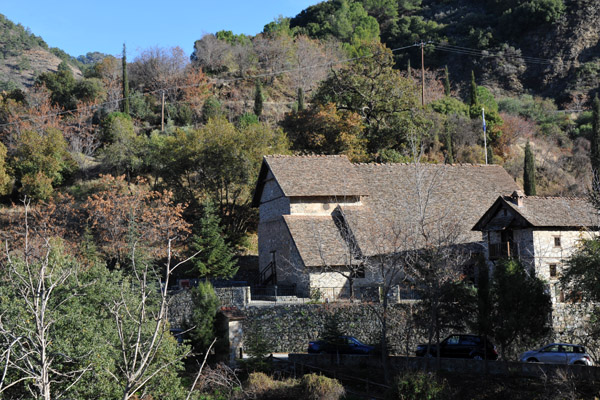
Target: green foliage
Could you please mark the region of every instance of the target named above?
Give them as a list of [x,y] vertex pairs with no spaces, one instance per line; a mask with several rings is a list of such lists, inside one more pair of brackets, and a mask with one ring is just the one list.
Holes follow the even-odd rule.
[[[21,349],[13,353],[17,365],[9,369],[7,384],[24,377],[24,371],[34,372],[40,367],[41,358],[31,358],[26,352],[39,351],[42,337],[46,345],[46,360],[51,364],[50,373],[52,397],[58,397],[63,390],[65,398],[92,398],[102,400],[121,398],[123,388],[121,379],[122,357],[120,353],[119,332],[127,336],[139,333],[143,341],[147,340],[153,332],[154,322],[152,318],[146,320],[139,331],[133,330],[132,320],[124,319],[118,332],[113,313],[116,301],[124,301],[130,309],[139,309],[140,301],[138,286],[132,284],[130,277],[95,264],[84,266],[64,251],[60,241],[51,240],[47,262],[42,258],[31,258],[27,265],[18,251],[12,254],[13,263],[7,270],[7,275],[0,280],[0,312],[3,316],[1,324],[12,335],[30,338]],[[143,392],[156,398],[175,399],[184,397],[182,384],[178,375],[182,369],[182,364],[177,361],[186,350],[186,346],[178,346],[166,330],[163,334],[146,374],[150,379]],[[16,398],[27,392],[27,388],[35,390],[35,382],[31,379],[27,379],[2,394],[8,398]],[[150,313],[156,312],[158,292],[154,287],[147,294],[146,305]],[[40,298],[38,287],[44,288],[43,295],[47,301],[44,316],[39,307],[28,307]],[[163,369],[159,375],[151,375],[167,363],[173,363],[169,368]],[[78,381],[78,370],[89,368]],[[29,244],[37,243],[34,238]],[[24,278],[20,281],[17,274]],[[37,323],[43,321],[43,327]]]
[[208,98],[204,103],[202,109],[202,120],[205,124],[212,118],[216,118],[222,115],[222,106],[220,102],[217,98],[213,96]]
[[479,103],[478,99],[477,84],[476,84],[474,71],[471,71],[471,81],[469,93],[469,103],[470,107],[473,107],[478,105]]
[[552,307],[550,296],[546,291],[544,282],[535,276],[518,261],[514,259],[507,259],[497,264],[494,273],[491,291],[493,307],[492,315],[494,336],[501,349],[502,355],[504,359],[510,347],[517,340],[523,343],[533,343],[542,338],[550,332],[549,319]]
[[51,93],[51,99],[53,104],[58,105],[66,109],[71,109],[75,108],[76,100],[72,92],[76,82],[72,72],[64,60],[59,66],[58,71],[54,73],[48,72],[40,74],[36,80],[36,84],[45,86]]
[[255,85],[254,105],[253,109],[254,113],[259,119],[262,114],[263,110],[263,108],[264,96],[262,92],[262,87],[261,83],[257,81]]
[[323,39],[334,38],[345,44],[346,50],[351,54],[356,53],[361,46],[361,42],[378,41],[380,32],[377,20],[366,12],[361,3],[350,0],[333,0],[308,7],[295,17],[290,20],[290,27],[298,33],[306,34],[312,38]]
[[303,89],[300,86],[297,91],[297,110],[301,112],[302,111],[304,111],[305,107],[305,98]]
[[205,352],[215,336],[215,319],[220,303],[212,285],[209,281],[200,281],[197,286],[191,289],[193,309],[189,323],[191,330],[189,334],[192,341],[193,346],[198,352]]
[[246,336],[245,347],[245,351],[249,357],[244,363],[247,369],[252,372],[266,372],[270,370],[271,366],[266,358],[272,353],[272,345],[263,333],[259,323],[254,321],[249,328],[248,335]]
[[441,114],[450,115],[454,114],[458,115],[467,116],[469,115],[469,108],[466,104],[455,98],[451,97],[445,97],[438,100],[433,101],[427,105],[434,111]]
[[531,0],[522,2],[515,7],[507,9],[503,14],[500,23],[504,23],[513,36],[523,32],[527,26],[549,24],[556,22],[564,13],[566,8],[563,0]]
[[7,150],[5,146],[0,142],[0,196],[4,195],[9,193],[11,189],[11,178],[7,170]]
[[204,204],[202,217],[198,224],[197,232],[193,239],[192,250],[200,253],[194,258],[193,262],[200,277],[223,278],[231,278],[237,271],[237,263],[234,257],[235,253],[225,240],[224,234],[220,225],[220,220],[212,203],[207,201]]
[[197,210],[207,196],[214,201],[228,238],[235,244],[240,244],[244,237],[254,214],[249,204],[252,190],[256,181],[262,158],[266,154],[284,154],[288,152],[288,140],[280,129],[275,129],[264,123],[254,124],[244,127],[237,127],[223,118],[210,119],[201,129],[176,130],[172,136],[152,134],[147,153],[147,165],[151,166],[156,179],[161,179],[167,187],[174,191],[179,201],[191,203],[191,208]]
[[283,35],[288,36],[292,36],[292,31],[290,28],[290,18],[280,16],[264,26],[263,33],[273,36],[278,36]]
[[334,103],[338,110],[350,111],[362,117],[365,128],[364,135],[368,142],[367,147],[369,152],[373,154],[383,149],[390,148],[400,149],[407,139],[409,132],[421,132],[421,122],[414,112],[419,103],[417,95],[417,90],[412,81],[401,76],[400,72],[393,69],[394,61],[390,50],[376,43],[369,44],[371,57],[364,57],[334,73],[329,78],[322,82],[317,92],[313,98],[313,103],[324,105]]
[[328,315],[325,321],[322,334],[322,338],[330,343],[339,344],[340,336],[346,334],[340,329],[341,324],[341,320],[337,312]]
[[446,97],[450,96],[451,92],[450,81],[449,77],[449,73],[447,65],[446,65],[444,69],[444,93]]
[[389,391],[386,395],[386,400],[433,400],[446,398],[448,389],[447,381],[429,373],[418,371],[416,372],[409,372],[395,378],[394,383]]
[[345,393],[345,390],[341,383],[335,379],[329,378],[322,375],[313,373],[302,376],[300,382],[300,386],[302,394],[302,398],[308,400],[338,400],[344,397]]
[[102,159],[104,166],[110,170],[116,175],[126,174],[129,177],[135,177],[143,164],[143,158],[146,141],[145,137],[139,135],[135,132],[135,128],[131,119],[128,115],[121,113],[111,113],[104,124],[105,128],[104,134],[107,145],[102,149]]
[[19,136],[14,153],[10,155],[8,163],[15,178],[17,188],[20,194],[27,195],[38,200],[46,200],[51,196],[54,188],[64,183],[75,170],[76,166],[69,153],[67,143],[60,131],[50,127],[44,134],[33,131],[25,131]]
[[4,15],[0,14],[0,54],[3,58],[20,55],[25,50],[35,49],[40,47],[45,49],[49,48],[42,38],[31,33],[28,28],[24,28],[21,24],[15,24],[11,21],[7,19]]
[[[567,293],[567,298],[571,300],[580,300],[590,302],[596,304],[600,301],[600,270],[597,265],[600,265],[600,240],[595,239],[583,239],[576,250],[567,261],[560,280],[563,288]],[[595,204],[596,208],[599,205]]]
[[535,158],[533,153],[531,149],[529,141],[528,141],[525,148],[524,165],[523,182],[524,180],[524,191],[527,196],[536,196],[536,189],[535,166]]
[[325,105],[315,104],[309,109],[295,113],[288,113],[281,123],[292,143],[292,148],[299,151],[307,151],[322,154],[346,154],[352,161],[364,161],[366,157],[366,141],[361,137],[364,129],[360,116],[353,112],[337,110],[335,104],[331,103]]
[[222,30],[215,33],[217,38],[218,39],[224,41],[231,45],[242,45],[246,46],[251,44],[250,38],[246,35],[242,34],[235,34],[231,31]]
[[255,114],[251,113],[244,113],[238,118],[237,123],[237,127],[240,129],[245,129],[249,127],[251,125],[259,124],[259,120],[257,116]]

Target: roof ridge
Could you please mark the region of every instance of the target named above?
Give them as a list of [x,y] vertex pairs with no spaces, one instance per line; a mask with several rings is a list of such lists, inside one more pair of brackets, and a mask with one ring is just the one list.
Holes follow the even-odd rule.
[[347,156],[343,154],[332,155],[322,154],[294,154],[290,155],[282,154],[275,154],[271,155],[265,155],[262,157],[267,158],[347,158]]

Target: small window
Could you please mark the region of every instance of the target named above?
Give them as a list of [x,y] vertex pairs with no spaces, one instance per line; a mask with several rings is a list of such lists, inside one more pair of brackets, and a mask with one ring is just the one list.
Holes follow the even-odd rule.
[[555,264],[550,264],[549,267],[549,271],[550,277],[557,277],[557,265]]
[[555,237],[554,238],[554,247],[561,247],[561,237],[557,236]]

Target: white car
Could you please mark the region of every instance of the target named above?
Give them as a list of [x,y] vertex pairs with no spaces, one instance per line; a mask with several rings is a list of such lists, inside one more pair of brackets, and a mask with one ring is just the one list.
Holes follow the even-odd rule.
[[553,364],[586,365],[590,366],[594,365],[594,362],[583,346],[563,343],[551,343],[537,350],[533,350],[523,353],[520,357],[520,362],[535,362]]

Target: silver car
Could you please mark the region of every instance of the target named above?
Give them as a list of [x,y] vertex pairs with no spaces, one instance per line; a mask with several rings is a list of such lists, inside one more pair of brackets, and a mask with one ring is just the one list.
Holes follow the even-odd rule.
[[586,365],[591,367],[594,363],[590,355],[588,354],[583,346],[563,343],[551,343],[537,350],[533,350],[523,353],[520,357],[520,362],[536,362],[552,364]]

